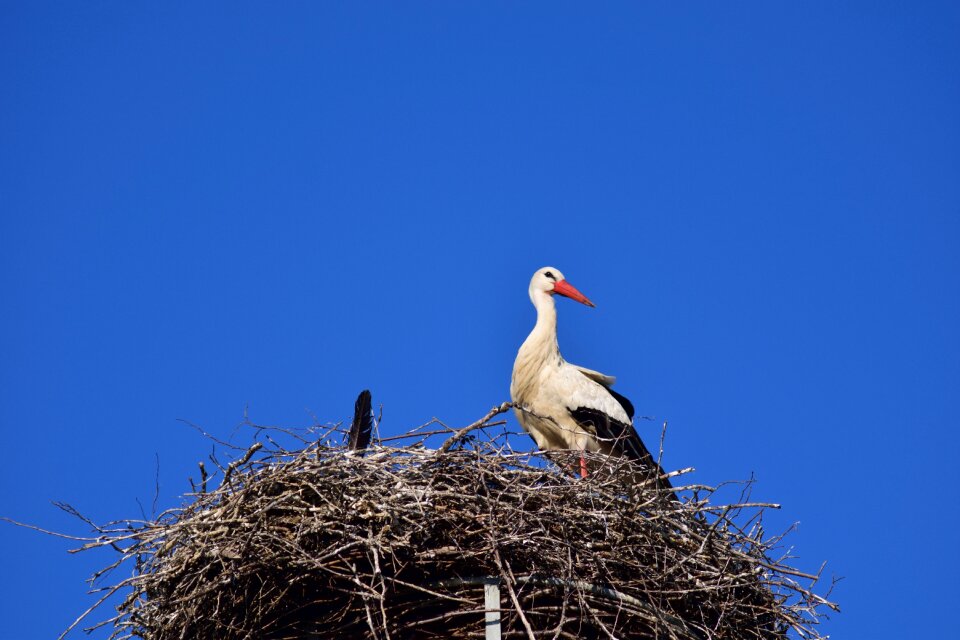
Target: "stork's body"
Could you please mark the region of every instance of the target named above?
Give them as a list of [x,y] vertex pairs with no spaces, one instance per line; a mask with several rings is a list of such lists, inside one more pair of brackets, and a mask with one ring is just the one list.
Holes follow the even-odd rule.
[[[534,273],[528,293],[537,311],[536,325],[519,350],[514,366],[511,384],[511,394],[519,422],[542,450],[578,450],[628,456],[659,476],[662,472],[640,439],[632,424],[633,408],[629,400],[610,389],[616,378],[566,362],[561,355],[557,340],[557,316],[553,294],[560,294],[590,306],[594,306],[587,298],[566,282],[561,273],[552,267],[545,267]],[[581,464],[581,474],[586,475],[585,465]]]

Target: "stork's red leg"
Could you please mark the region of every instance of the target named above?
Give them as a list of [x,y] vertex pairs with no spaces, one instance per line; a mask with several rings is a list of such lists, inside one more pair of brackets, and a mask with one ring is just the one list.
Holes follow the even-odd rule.
[[588,473],[586,461],[582,451],[581,450],[580,459],[580,472],[581,478],[586,478],[588,475]]

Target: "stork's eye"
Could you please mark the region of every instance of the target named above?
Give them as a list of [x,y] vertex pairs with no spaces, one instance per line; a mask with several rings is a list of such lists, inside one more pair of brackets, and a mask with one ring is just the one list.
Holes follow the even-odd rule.
[[552,272],[548,271],[543,275],[548,278],[554,281],[556,281],[556,279]]

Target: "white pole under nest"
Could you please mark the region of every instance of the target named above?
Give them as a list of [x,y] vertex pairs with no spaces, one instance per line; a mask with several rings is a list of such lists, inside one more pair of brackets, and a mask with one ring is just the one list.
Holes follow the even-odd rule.
[[485,629],[486,631],[485,640],[501,640],[500,603],[500,598],[499,579],[494,579],[485,580],[484,587]]

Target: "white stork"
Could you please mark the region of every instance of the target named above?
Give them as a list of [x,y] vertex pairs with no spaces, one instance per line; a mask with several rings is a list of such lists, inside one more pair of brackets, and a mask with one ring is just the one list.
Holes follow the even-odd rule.
[[[562,295],[592,307],[593,303],[566,281],[562,273],[554,267],[544,267],[535,272],[529,286],[529,296],[537,311],[536,325],[520,348],[513,369],[511,384],[511,394],[518,420],[541,450],[569,450],[597,452],[625,456],[637,462],[649,473],[664,474],[639,437],[632,423],[634,409],[629,400],[611,389],[616,378],[565,361],[560,353],[557,338],[557,319],[554,294]],[[586,462],[581,454],[580,475],[587,476]],[[664,478],[657,483],[661,486],[671,487]]]

